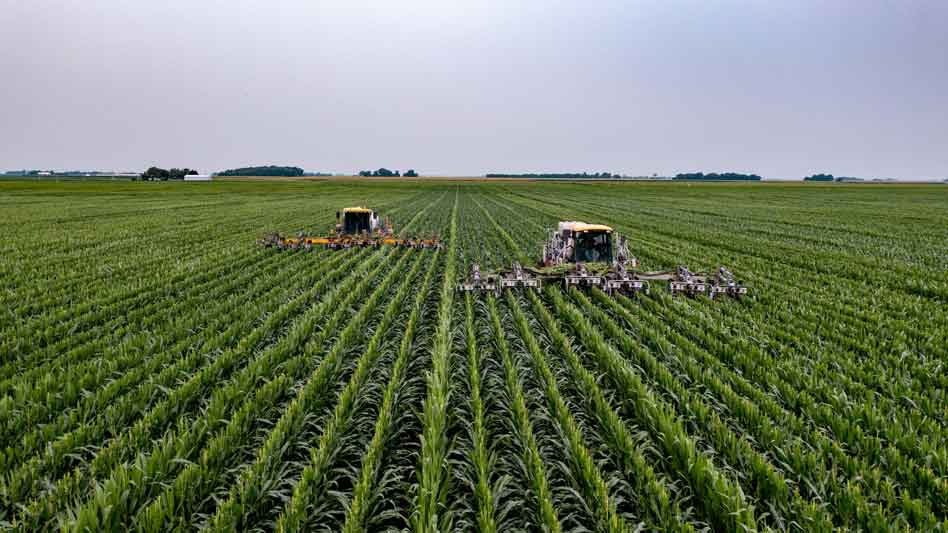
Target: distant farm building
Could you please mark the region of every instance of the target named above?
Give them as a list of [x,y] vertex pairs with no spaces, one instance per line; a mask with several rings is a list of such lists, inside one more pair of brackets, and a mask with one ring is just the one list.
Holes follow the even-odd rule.
[[206,175],[201,174],[197,175],[184,175],[184,181],[212,181],[212,175]]

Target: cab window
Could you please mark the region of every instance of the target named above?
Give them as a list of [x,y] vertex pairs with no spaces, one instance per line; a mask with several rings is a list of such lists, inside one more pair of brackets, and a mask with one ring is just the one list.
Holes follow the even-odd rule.
[[355,234],[370,230],[369,212],[349,212],[345,214],[344,228],[344,232],[348,234]]
[[580,262],[607,262],[612,260],[610,233],[605,232],[584,232],[578,234],[576,240],[575,261]]

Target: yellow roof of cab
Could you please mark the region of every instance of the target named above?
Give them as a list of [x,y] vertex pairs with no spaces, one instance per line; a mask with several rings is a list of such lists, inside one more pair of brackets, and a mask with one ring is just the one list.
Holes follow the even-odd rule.
[[372,212],[372,210],[365,207],[349,207],[343,209],[344,214],[345,213],[354,212],[359,213],[368,212]]
[[611,232],[614,230],[610,227],[605,225],[597,224],[590,224],[578,222],[571,225],[571,229],[576,232],[599,231]]

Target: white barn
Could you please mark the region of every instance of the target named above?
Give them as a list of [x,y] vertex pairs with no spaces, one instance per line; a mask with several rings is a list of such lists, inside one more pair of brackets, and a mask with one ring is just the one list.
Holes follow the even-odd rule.
[[202,175],[188,175],[184,176],[184,181],[212,181],[212,175]]

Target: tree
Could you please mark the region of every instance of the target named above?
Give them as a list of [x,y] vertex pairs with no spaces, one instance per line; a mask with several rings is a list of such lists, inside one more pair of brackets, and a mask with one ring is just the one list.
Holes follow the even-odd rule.
[[170,179],[183,179],[185,175],[189,175],[196,174],[196,171],[186,168],[173,168],[169,171]]
[[171,175],[169,171],[165,169],[153,166],[148,168],[141,176],[143,181],[165,181],[169,179]]
[[197,175],[198,171],[187,168],[173,168],[169,170],[154,166],[148,168],[145,172],[141,174],[141,179],[144,181],[166,181],[170,179],[183,179],[185,175]]
[[418,175],[414,169],[408,169],[404,174],[405,177],[418,177]]
[[732,172],[716,173],[711,173],[705,174],[700,171],[695,173],[679,173],[672,179],[677,180],[696,180],[719,181],[757,181],[761,180],[761,176],[754,174],[745,174]]
[[834,176],[831,174],[813,174],[815,175],[805,177],[803,181],[811,181],[830,182],[834,181]]
[[[358,173],[359,176],[366,177],[400,177],[401,175],[398,170],[390,170],[386,168],[382,167],[375,171],[363,170]],[[409,176],[408,172],[413,173],[413,176],[417,176],[413,169],[405,173],[404,176]]]
[[275,176],[282,177],[298,177],[304,175],[304,171],[301,167],[281,166],[270,165],[266,166],[244,167],[222,171],[217,173],[218,176],[264,176],[271,177]]

